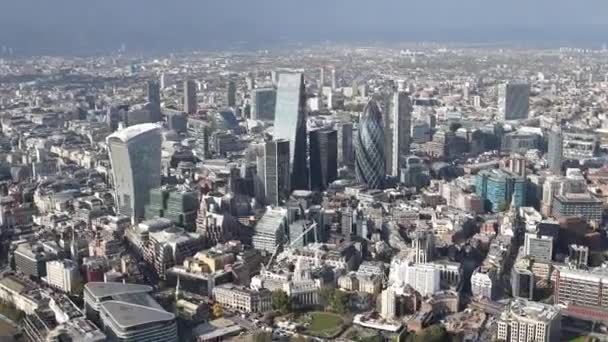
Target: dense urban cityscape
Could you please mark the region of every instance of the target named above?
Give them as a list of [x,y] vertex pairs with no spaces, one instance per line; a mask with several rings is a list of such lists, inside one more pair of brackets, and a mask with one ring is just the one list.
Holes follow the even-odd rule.
[[325,44],[250,50],[201,51],[151,55],[130,53],[127,46],[111,54],[82,57],[18,56],[6,45],[0,51],[0,334],[16,341],[393,341],[608,341],[608,243],[605,210],[608,205],[608,54],[606,47],[541,49],[428,43],[361,45]]

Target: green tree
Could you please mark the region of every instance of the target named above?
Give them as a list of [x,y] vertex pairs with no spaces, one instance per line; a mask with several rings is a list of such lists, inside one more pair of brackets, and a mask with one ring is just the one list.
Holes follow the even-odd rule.
[[271,296],[273,309],[278,311],[282,314],[284,315],[290,312],[291,308],[290,298],[289,297],[285,291],[279,289],[274,291],[273,291]]
[[329,306],[331,305],[335,291],[335,289],[327,287],[325,287],[319,290],[319,299],[320,303],[325,309]]
[[437,325],[432,325],[426,328],[421,331],[414,337],[413,342],[441,342],[449,340],[449,338],[444,327],[436,324]]
[[332,300],[332,307],[336,312],[340,314],[344,314],[348,313],[349,309],[349,294],[345,292],[341,291],[335,291]]
[[214,318],[219,318],[223,316],[223,311],[222,307],[219,303],[215,303],[212,308],[212,313]]
[[507,202],[503,202],[499,204],[497,208],[498,212],[503,212],[507,210],[508,208],[509,210],[509,204],[505,203]]
[[262,331],[256,331],[249,335],[247,336],[246,340],[249,342],[268,342],[272,341],[272,336],[270,332]]
[[454,122],[450,124],[449,128],[451,132],[455,132],[460,128],[462,127],[462,124],[458,122]]

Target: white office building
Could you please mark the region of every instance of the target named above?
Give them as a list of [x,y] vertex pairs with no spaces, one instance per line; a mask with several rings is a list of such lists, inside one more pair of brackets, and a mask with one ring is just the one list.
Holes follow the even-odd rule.
[[47,273],[46,280],[49,285],[67,293],[70,293],[76,290],[81,283],[80,275],[77,263],[69,259],[60,260],[48,261],[46,264],[46,271]]
[[521,299],[514,299],[501,315],[498,322],[497,333],[497,339],[502,341],[519,342],[526,342],[530,341],[541,342],[547,342],[560,341],[561,329],[561,315],[559,307]]

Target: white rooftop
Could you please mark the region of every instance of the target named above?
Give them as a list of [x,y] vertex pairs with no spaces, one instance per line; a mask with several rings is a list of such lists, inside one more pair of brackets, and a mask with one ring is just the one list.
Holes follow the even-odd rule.
[[140,135],[160,128],[159,124],[153,123],[145,123],[143,124],[133,125],[113,133],[107,138],[109,139],[113,138],[117,138],[124,142],[128,141]]

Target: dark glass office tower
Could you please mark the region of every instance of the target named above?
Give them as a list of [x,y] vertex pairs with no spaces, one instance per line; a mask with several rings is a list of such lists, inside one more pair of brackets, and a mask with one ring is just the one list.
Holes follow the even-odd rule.
[[189,114],[195,114],[197,110],[198,105],[197,104],[197,96],[196,83],[192,80],[186,80],[184,83],[184,111]]
[[227,89],[227,103],[228,107],[232,107],[232,108],[236,107],[236,94],[237,92],[236,83],[233,79],[228,82]]
[[160,83],[154,80],[150,80],[147,84],[147,100],[151,105],[151,121],[156,122],[161,121],[161,102],[160,87]]
[[337,177],[337,144],[337,131],[328,129],[319,129],[309,132],[310,154],[310,180],[311,190],[322,191],[326,189],[327,185],[334,181]]

